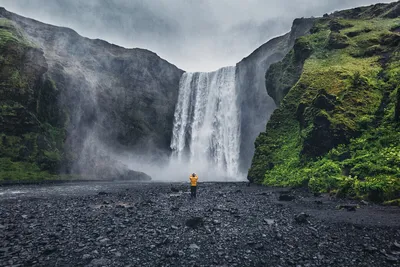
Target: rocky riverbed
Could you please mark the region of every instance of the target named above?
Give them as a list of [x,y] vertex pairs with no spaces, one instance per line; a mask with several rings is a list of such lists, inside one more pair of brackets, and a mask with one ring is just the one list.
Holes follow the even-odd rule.
[[15,186],[0,188],[0,266],[305,266],[397,266],[400,262],[400,209],[396,207],[383,207],[366,203],[334,199],[327,196],[315,196],[302,190],[272,189],[240,183],[205,183],[199,185],[197,201],[190,201],[187,184],[135,183],[78,183],[75,184]]

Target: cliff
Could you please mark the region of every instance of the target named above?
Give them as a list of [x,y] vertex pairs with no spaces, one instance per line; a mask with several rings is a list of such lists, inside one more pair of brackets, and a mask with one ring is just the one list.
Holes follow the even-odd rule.
[[399,198],[400,188],[400,142],[399,127],[400,99],[400,2],[389,4],[382,4],[342,11],[316,19],[310,35],[305,35],[297,39],[293,48],[282,61],[272,65],[266,73],[266,85],[268,92],[279,106],[274,112],[264,132],[256,139],[256,150],[248,176],[249,181],[275,186],[297,186],[308,185],[314,192],[330,192],[339,196],[349,196],[381,202]]
[[152,155],[152,160],[160,160],[169,155],[174,111],[178,95],[179,81],[183,71],[149,51],[141,49],[127,49],[99,40],[93,40],[82,37],[70,29],[48,25],[0,9],[0,118],[1,138],[0,142],[1,179],[44,178],[60,172],[100,176],[100,177],[125,176],[126,168],[120,163],[115,161],[113,155],[128,152],[142,156]]
[[288,52],[292,49],[296,39],[301,36],[309,34],[310,29],[313,25],[314,19],[296,19],[293,24],[290,32],[282,36],[273,39],[261,46],[252,53],[237,64],[236,69],[236,84],[239,94],[238,98],[241,112],[241,130],[240,167],[243,172],[247,172],[251,164],[251,160],[254,153],[254,142],[259,134],[265,130],[265,126],[271,114],[276,108],[274,101],[268,94],[266,89],[264,77],[266,72],[272,64],[278,62],[283,59]]

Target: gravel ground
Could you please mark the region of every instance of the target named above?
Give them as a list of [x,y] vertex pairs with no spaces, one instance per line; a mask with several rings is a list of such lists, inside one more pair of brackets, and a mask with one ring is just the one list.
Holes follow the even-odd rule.
[[190,201],[188,184],[132,183],[76,183],[76,184],[13,186],[0,188],[0,266],[297,266],[400,266],[400,209],[396,207],[384,207],[351,201],[331,199],[327,196],[314,196],[302,190],[274,189],[240,183],[207,183],[199,184],[197,201]]

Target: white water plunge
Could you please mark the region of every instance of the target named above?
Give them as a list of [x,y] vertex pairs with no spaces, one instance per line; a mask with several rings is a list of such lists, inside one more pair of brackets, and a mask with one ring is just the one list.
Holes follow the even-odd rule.
[[173,151],[171,161],[183,163],[189,173],[194,172],[205,175],[207,180],[217,179],[221,177],[238,180],[244,179],[239,172],[240,132],[240,110],[238,107],[238,93],[235,84],[235,79],[236,67],[225,67],[214,72],[206,73],[184,73],[180,81],[179,90],[179,95],[174,117],[173,135],[171,143],[171,147]]

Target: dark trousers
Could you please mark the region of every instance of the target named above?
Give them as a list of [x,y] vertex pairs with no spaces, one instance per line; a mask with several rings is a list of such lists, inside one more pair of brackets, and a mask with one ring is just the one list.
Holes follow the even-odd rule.
[[191,186],[191,196],[192,198],[196,198],[196,192],[197,186]]

